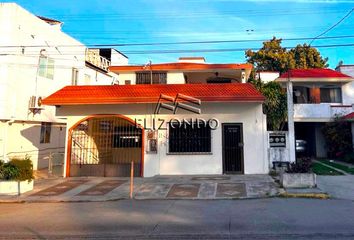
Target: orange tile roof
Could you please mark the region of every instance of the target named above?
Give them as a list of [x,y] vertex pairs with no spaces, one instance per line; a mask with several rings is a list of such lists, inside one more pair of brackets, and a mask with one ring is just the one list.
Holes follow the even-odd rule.
[[170,63],[152,64],[150,69],[150,65],[145,66],[141,65],[114,66],[109,67],[109,70],[113,72],[118,72],[151,71],[149,70],[157,71],[180,70],[188,70],[192,71],[199,70],[206,70],[223,69],[227,70],[227,69],[231,70],[252,69],[253,66],[250,64],[209,64],[201,63],[181,62],[177,62],[173,63]]
[[292,78],[352,78],[349,76],[334,70],[330,69],[327,69],[315,68],[313,69],[293,69],[288,72],[282,74],[279,78],[286,79],[289,77]]
[[98,104],[116,104],[139,103],[157,103],[161,93],[162,94],[175,97],[178,93],[197,98],[202,101],[211,102],[262,102],[266,98],[249,83],[228,83],[226,84],[165,84],[143,85],[117,85],[95,86],[66,86],[43,100],[43,104],[48,105],[75,105]]

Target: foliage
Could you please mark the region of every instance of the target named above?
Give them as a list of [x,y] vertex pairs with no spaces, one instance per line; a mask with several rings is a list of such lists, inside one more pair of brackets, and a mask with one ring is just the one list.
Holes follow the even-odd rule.
[[257,51],[247,50],[245,53],[248,62],[254,65],[256,71],[277,71],[281,73],[285,72],[289,69],[297,69],[304,68],[302,69],[313,68],[323,68],[328,67],[327,58],[322,58],[318,50],[306,44],[301,45],[301,44],[290,50],[285,49],[281,46],[282,40],[275,37],[274,36],[271,40],[263,42],[263,47]]
[[5,163],[2,161],[0,161],[0,179],[6,180],[27,181],[25,180],[30,181],[34,179],[33,172],[33,166],[31,161],[29,157],[27,155],[24,159],[16,158],[13,159],[7,163]]
[[289,55],[286,49],[281,47],[281,39],[277,39],[274,37],[269,41],[263,42],[263,47],[259,50],[255,52],[251,50],[247,50],[245,54],[246,54],[247,62],[253,64],[257,71],[278,71],[283,72],[287,67],[289,63]]
[[287,99],[286,92],[284,92],[281,86],[276,82],[270,82],[265,84],[258,80],[251,81],[255,87],[266,97],[266,99],[263,105],[263,111],[267,116],[267,130],[282,130],[283,127],[286,121],[287,115]]
[[352,148],[352,141],[351,136],[350,123],[338,116],[336,116],[334,121],[326,123],[322,128],[322,132],[324,135],[326,143],[326,146],[329,157],[334,158],[342,158],[347,154],[352,153],[353,149]]
[[311,171],[311,159],[307,157],[299,159],[297,159],[296,162],[290,164],[290,167],[287,173],[310,173]]
[[342,160],[345,162],[350,163],[354,163],[354,152],[349,153],[345,154]]
[[299,44],[294,48],[289,51],[291,58],[293,58],[294,62],[295,65],[291,67],[298,69],[319,68],[324,68],[328,67],[327,60],[328,62],[328,58],[322,58],[319,51],[316,49],[306,44],[301,45]]
[[2,160],[0,163],[0,179],[5,180],[15,180],[19,175],[19,173],[18,168],[8,163],[4,163]]

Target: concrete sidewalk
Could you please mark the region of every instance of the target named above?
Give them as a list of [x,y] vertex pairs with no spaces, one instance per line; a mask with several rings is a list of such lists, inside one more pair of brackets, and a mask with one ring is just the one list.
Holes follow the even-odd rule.
[[339,176],[317,176],[317,184],[320,189],[328,193],[332,197],[338,199],[353,200],[354,202],[354,175],[343,175]]
[[[149,199],[234,199],[261,198],[276,196],[278,193],[278,188],[271,177],[267,175],[202,175],[198,176],[157,176],[150,178],[134,178],[134,199],[142,200]],[[102,201],[110,201],[124,199],[129,199],[130,187],[130,178],[124,178],[79,177],[81,178],[51,179],[45,179],[35,180],[35,186],[33,191],[17,196],[0,196],[0,202],[79,202]]]

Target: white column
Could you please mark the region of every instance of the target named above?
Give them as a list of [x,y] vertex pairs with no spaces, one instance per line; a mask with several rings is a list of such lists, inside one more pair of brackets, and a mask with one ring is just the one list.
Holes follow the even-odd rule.
[[352,138],[353,150],[354,152],[354,122],[351,122],[351,128]]
[[288,79],[287,86],[287,100],[288,118],[288,122],[289,142],[289,158],[290,162],[294,162],[296,161],[295,148],[295,140],[294,121],[294,114],[293,95],[293,86],[291,81],[289,80]]

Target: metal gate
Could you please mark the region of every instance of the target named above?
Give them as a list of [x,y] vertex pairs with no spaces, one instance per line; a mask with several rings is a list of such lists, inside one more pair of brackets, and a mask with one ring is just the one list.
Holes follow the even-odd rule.
[[230,124],[222,124],[223,134],[223,142],[222,140],[223,148],[223,173],[244,173],[243,150],[243,146],[242,123],[232,123]]
[[131,162],[134,161],[134,176],[141,176],[142,152],[142,129],[136,127],[136,125],[125,119],[117,117],[93,117],[80,122],[71,132],[71,142],[70,163],[69,176],[95,176],[120,177],[129,176],[130,172]]

